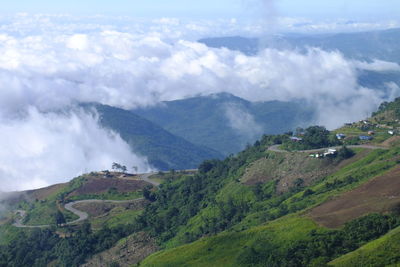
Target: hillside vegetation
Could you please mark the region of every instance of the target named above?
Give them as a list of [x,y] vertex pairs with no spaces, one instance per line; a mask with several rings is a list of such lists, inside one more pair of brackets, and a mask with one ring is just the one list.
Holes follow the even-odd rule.
[[400,256],[398,252],[400,251],[400,227],[398,227],[391,231],[386,235],[365,245],[360,248],[341,257],[329,263],[331,264],[329,265],[341,267],[364,266],[394,266],[396,263],[398,265],[400,261]]
[[156,168],[162,170],[166,170],[175,169],[180,170],[196,168],[201,162],[207,159],[214,158],[221,159],[223,155],[214,150],[201,145],[196,145],[191,143],[185,139],[175,135],[165,130],[159,126],[129,111],[109,106],[97,104],[93,105],[88,105],[84,106],[89,109],[94,107],[100,115],[100,123],[105,127],[111,129],[120,134],[121,137],[132,147],[132,151],[147,158],[150,164]]
[[[236,155],[232,155],[223,160],[207,160],[200,164],[197,172],[158,174],[153,176],[163,182],[158,188],[145,187],[141,189],[146,202],[142,209],[123,210],[123,206],[115,207],[86,205],[86,209],[95,217],[107,208],[108,219],[93,217],[84,223],[73,227],[64,227],[29,230],[19,230],[15,235],[8,235],[10,241],[0,248],[0,265],[17,266],[43,266],[50,263],[60,266],[78,266],[84,263],[99,262],[99,257],[106,256],[109,264],[126,266],[126,258],[131,259],[129,263],[144,266],[324,266],[344,262],[356,262],[358,257],[363,257],[365,265],[375,266],[384,247],[393,248],[384,251],[388,263],[400,263],[395,250],[396,230],[400,225],[400,185],[397,180],[400,160],[400,146],[395,142],[387,142],[396,136],[385,136],[378,146],[367,146],[339,149],[337,153],[320,158],[310,157],[311,151],[302,152],[280,150],[274,151],[269,148],[294,142],[286,135],[266,135]],[[88,179],[81,177],[60,188],[57,194],[58,199],[73,197],[75,192],[92,197]],[[310,128],[319,130],[323,138],[318,134],[305,139],[305,144],[321,148],[334,135],[321,128]],[[134,254],[124,246],[124,240],[140,251],[144,251],[142,255]],[[151,240],[149,248],[143,245],[143,240]],[[111,192],[99,190],[97,197]],[[376,116],[367,121],[375,121]],[[8,224],[2,229],[10,229]]]
[[161,126],[172,133],[185,139],[195,144],[202,145],[215,149],[226,156],[232,153],[236,153],[244,149],[247,144],[255,142],[261,134],[280,134],[288,131],[298,126],[307,125],[313,118],[314,114],[305,103],[295,103],[275,101],[265,102],[251,102],[227,93],[221,93],[213,95],[197,97],[181,100],[165,102],[157,106],[144,108],[136,108],[133,112]]

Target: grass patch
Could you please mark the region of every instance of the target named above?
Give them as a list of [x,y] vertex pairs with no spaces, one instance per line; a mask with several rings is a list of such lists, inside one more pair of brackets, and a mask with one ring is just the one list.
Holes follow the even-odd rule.
[[229,232],[224,232],[216,236],[201,239],[193,243],[179,247],[159,252],[150,256],[142,262],[140,266],[238,266],[242,252],[256,243],[268,241],[273,247],[283,247],[293,241],[306,238],[307,234],[311,231],[320,228],[311,220],[305,217],[289,216],[262,226],[256,227],[246,231],[238,232],[233,231]]
[[74,201],[91,199],[108,200],[127,200],[136,199],[142,197],[142,191],[128,192],[122,193],[124,192],[119,192],[111,190],[107,191],[109,192],[98,194],[85,194],[74,196],[68,198],[69,201]]
[[136,217],[142,213],[142,211],[140,210],[125,210],[127,209],[120,207],[116,207],[118,208],[115,208],[111,211],[105,216],[100,217],[96,218],[90,220],[90,224],[91,222],[93,228],[97,229],[105,226],[111,228],[117,227],[119,225],[126,225],[132,223],[135,217]]
[[341,257],[336,259],[329,263],[329,266],[345,267],[358,266],[387,266],[396,264],[400,263],[400,226],[382,237],[367,244],[360,248]]

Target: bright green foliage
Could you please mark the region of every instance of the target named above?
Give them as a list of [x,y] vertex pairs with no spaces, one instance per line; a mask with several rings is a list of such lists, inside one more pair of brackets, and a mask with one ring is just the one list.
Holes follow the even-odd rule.
[[373,112],[373,116],[376,116],[389,111],[393,111],[396,117],[399,118],[400,116],[400,98],[396,98],[393,102],[383,102],[378,109],[378,111],[374,113]]
[[[49,238],[48,242],[53,248],[46,254],[29,254],[31,263],[37,261],[41,264],[53,261],[60,266],[76,266],[95,253],[111,247],[120,239],[138,231],[146,231],[158,240],[160,247],[166,249],[144,260],[144,266],[283,266],[322,266],[333,259],[358,248],[368,242],[381,236],[399,223],[396,216],[371,215],[353,222],[338,230],[329,230],[318,226],[309,218],[305,216],[307,210],[329,199],[350,190],[391,169],[399,163],[400,149],[376,150],[369,153],[364,157],[349,164],[329,176],[316,180],[309,187],[300,180],[295,180],[291,189],[281,193],[276,190],[277,180],[269,180],[263,184],[245,185],[241,179],[250,167],[260,159],[277,160],[276,166],[282,163],[282,155],[266,150],[270,145],[281,143],[288,139],[287,134],[278,136],[266,136],[237,155],[228,157],[224,160],[210,160],[203,163],[195,175],[175,175],[161,184],[157,191],[147,190],[147,199],[151,201],[142,214],[119,214],[119,219],[127,224],[123,226],[114,221],[107,222],[112,228],[105,227],[92,234],[86,225],[65,239]],[[11,265],[17,263],[24,267],[25,255],[15,254],[27,249],[21,241],[12,246],[0,247],[0,259],[9,260]],[[57,196],[61,199],[68,195],[70,189],[85,181],[83,177],[73,181],[72,185]],[[30,236],[24,236],[28,243],[33,242]],[[45,230],[40,235],[49,235]]]
[[323,265],[337,256],[357,248],[363,244],[380,236],[400,224],[400,219],[396,216],[386,216],[374,214],[348,223],[342,230],[327,230],[317,226],[309,219],[297,216],[290,216],[279,219],[264,226],[256,227],[246,231],[236,232],[225,232],[214,237],[205,238],[190,244],[161,252],[151,256],[143,262],[141,266],[251,266],[312,266],[317,262]]
[[390,232],[382,237],[367,244],[358,249],[343,256],[329,263],[329,265],[341,267],[372,266],[388,266],[394,264],[398,264],[400,261],[400,226],[394,230]]
[[335,136],[328,131],[325,127],[321,126],[312,126],[305,129],[304,133],[300,136],[302,140],[300,141],[292,141],[288,139],[285,140],[282,147],[290,151],[316,149],[329,147],[339,145],[340,143]]
[[104,228],[96,232],[92,232],[89,224],[85,223],[76,230],[73,235],[67,238],[60,238],[53,230],[47,229],[35,229],[31,231],[21,231],[15,239],[9,246],[0,247],[0,266],[7,266],[18,267],[33,266],[38,267],[45,266],[50,262],[55,263],[55,266],[68,267],[73,267],[78,266],[83,263],[84,259],[89,256],[109,248],[119,240],[134,231],[128,226],[121,226],[112,229]]

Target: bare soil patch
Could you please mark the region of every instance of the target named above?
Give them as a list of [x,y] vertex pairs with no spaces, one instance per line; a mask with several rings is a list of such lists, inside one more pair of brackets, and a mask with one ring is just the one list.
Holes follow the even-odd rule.
[[391,211],[396,205],[400,204],[400,166],[399,166],[385,174],[370,181],[365,184],[334,199],[324,203],[312,210],[309,214],[317,223],[326,227],[333,228],[337,228],[352,220],[370,213],[383,213]]
[[69,184],[67,183],[61,183],[63,184],[59,184],[53,185],[48,187],[35,190],[33,190],[27,191],[27,195],[31,197],[33,199],[43,200],[46,199],[52,195],[55,194],[64,188]]
[[98,194],[105,193],[111,188],[115,188],[118,192],[122,193],[131,192],[142,190],[146,186],[150,184],[146,182],[139,180],[122,179],[110,178],[89,178],[87,182],[79,188],[68,195],[73,196],[87,194]]
[[251,186],[259,183],[263,183],[271,181],[278,181],[277,186],[277,192],[280,193],[288,191],[292,187],[297,179],[302,179],[305,186],[311,185],[312,183],[325,177],[337,171],[347,165],[365,156],[369,151],[365,150],[349,159],[341,161],[327,158],[321,159],[310,158],[308,153],[277,153],[266,158],[263,158],[253,163],[246,171],[241,180],[243,184]]
[[121,207],[125,209],[126,210],[140,210],[144,208],[148,202],[147,200],[143,199],[139,199],[131,202],[121,203],[109,203],[105,202],[101,203],[94,202],[84,203],[79,203],[74,205],[75,208],[81,211],[83,211],[87,213],[92,217],[96,217],[104,215],[108,213],[112,210],[117,207]]
[[400,144],[400,136],[393,136],[382,143],[382,146],[387,147],[389,148]]

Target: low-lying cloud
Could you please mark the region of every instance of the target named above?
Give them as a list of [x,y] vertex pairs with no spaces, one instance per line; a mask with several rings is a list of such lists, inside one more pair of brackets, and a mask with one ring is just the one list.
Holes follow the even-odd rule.
[[261,126],[256,122],[254,117],[249,113],[241,106],[237,104],[230,103],[225,105],[224,108],[225,114],[229,122],[229,126],[233,129],[237,131],[240,136],[244,137],[244,140],[248,140],[243,145],[258,138],[263,134],[263,130]]
[[0,121],[0,138],[2,148],[0,152],[0,191],[21,190],[43,187],[51,183],[65,182],[67,180],[89,171],[110,169],[112,163],[116,161],[129,167],[138,166],[140,171],[148,171],[149,167],[146,161],[138,157],[132,153],[129,146],[114,132],[101,128],[98,123],[98,119],[95,113],[89,114],[80,110],[63,113],[42,113],[33,107],[28,109],[26,114],[21,118],[12,120],[4,119]]
[[[275,100],[290,101],[301,100],[314,107],[318,114],[315,122],[333,128],[345,122],[360,119],[371,113],[382,102],[400,94],[397,84],[388,83],[385,91],[360,86],[357,81],[359,70],[398,71],[398,64],[380,61],[364,62],[349,60],[338,52],[328,52],[313,48],[304,53],[291,50],[265,49],[255,56],[247,56],[241,53],[224,49],[214,49],[193,41],[184,40],[181,34],[170,33],[178,39],[165,37],[168,27],[178,27],[181,22],[165,19],[158,23],[163,23],[162,33],[155,31],[144,32],[134,25],[121,27],[117,30],[102,26],[85,25],[81,27],[91,30],[79,31],[74,28],[55,24],[49,19],[46,26],[57,30],[42,32],[24,31],[25,24],[19,26],[21,31],[17,31],[18,25],[13,24],[13,30],[4,30],[0,37],[0,134],[0,190],[31,188],[63,181],[85,171],[109,168],[111,161],[119,161],[127,166],[138,165],[143,171],[149,168],[145,160],[135,156],[119,136],[100,127],[95,116],[79,111],[67,113],[53,112],[81,102],[97,102],[127,109],[155,104],[161,101],[178,99],[221,92],[228,92],[251,101],[264,101]],[[228,117],[239,132],[248,126],[235,123],[246,120],[251,124],[251,119],[242,114],[235,114],[231,108]]]

